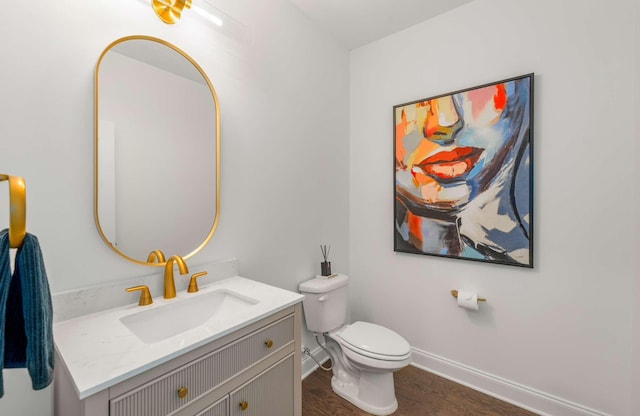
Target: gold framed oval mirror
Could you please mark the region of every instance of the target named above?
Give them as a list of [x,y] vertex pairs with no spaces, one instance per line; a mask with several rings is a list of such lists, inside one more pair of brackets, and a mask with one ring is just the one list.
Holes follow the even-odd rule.
[[107,46],[98,60],[95,75],[95,218],[99,233],[108,246],[125,258],[138,264],[161,265],[165,263],[147,263],[148,254],[159,248],[167,257],[179,255],[186,259],[197,253],[210,241],[218,224],[220,204],[220,118],[218,98],[211,82],[201,67],[183,51],[166,41],[154,37],[138,35],[121,38]]

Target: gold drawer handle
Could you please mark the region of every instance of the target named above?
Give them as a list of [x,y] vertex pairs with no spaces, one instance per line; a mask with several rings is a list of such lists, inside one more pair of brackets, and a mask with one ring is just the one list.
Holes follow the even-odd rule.
[[243,401],[239,403],[239,405],[242,411],[246,411],[249,405],[248,402],[244,401]]
[[178,390],[178,396],[180,399],[184,399],[188,394],[188,389],[185,387],[180,387]]
[[268,348],[272,348],[274,343],[273,342],[272,340],[269,340],[265,341],[265,346]]

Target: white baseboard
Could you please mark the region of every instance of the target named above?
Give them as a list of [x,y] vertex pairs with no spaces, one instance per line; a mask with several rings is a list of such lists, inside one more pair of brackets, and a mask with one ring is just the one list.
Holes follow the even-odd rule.
[[414,348],[412,348],[413,355],[412,360],[412,365],[443,377],[455,382],[530,411],[543,416],[611,416],[611,415],[589,408],[538,390],[465,365],[431,353]]

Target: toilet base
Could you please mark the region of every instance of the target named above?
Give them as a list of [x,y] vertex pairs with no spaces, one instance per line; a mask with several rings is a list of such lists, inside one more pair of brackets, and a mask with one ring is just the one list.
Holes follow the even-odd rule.
[[392,372],[384,373],[368,373],[361,373],[359,377],[347,376],[343,373],[332,377],[331,384],[334,392],[359,408],[367,412],[377,416],[386,416],[396,412],[398,405],[395,395],[393,376]]

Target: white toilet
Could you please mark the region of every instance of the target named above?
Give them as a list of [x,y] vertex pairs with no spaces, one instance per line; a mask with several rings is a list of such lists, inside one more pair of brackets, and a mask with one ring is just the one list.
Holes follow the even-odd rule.
[[331,358],[333,367],[332,388],[339,395],[363,410],[375,415],[388,415],[394,412],[398,406],[394,389],[393,372],[407,366],[411,360],[410,346],[404,338],[387,328],[367,322],[356,322],[350,325],[345,325],[347,307],[348,277],[343,274],[330,278],[318,277],[304,282],[299,285],[300,292],[305,295],[303,303],[305,318],[308,330],[316,334],[321,334],[325,336],[327,350]]

